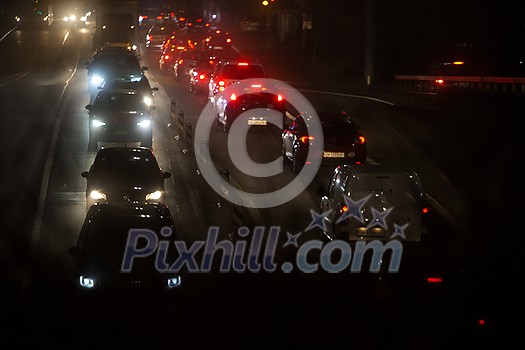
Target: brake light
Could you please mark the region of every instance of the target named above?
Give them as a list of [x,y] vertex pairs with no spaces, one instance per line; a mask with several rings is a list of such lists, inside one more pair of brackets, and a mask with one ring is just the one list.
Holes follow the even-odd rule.
[[233,92],[233,94],[231,94],[230,99],[231,100],[233,101],[236,100],[236,96]]
[[177,46],[176,48],[177,50],[181,50],[185,49],[185,46]]
[[366,140],[364,136],[360,136],[356,139],[356,143],[362,145],[363,143],[364,145]]
[[439,85],[444,85],[445,83],[443,79],[436,79],[435,82]]
[[184,62],[183,61],[181,58],[178,62],[179,66],[180,65]]
[[428,214],[429,212],[429,208],[427,207],[423,207],[422,210],[422,214]]
[[164,58],[164,60],[169,60],[170,58],[170,56],[169,55],[165,55]]
[[248,66],[248,63],[244,62],[240,62],[239,64],[238,62],[238,66]]
[[260,84],[252,84],[251,87],[254,88],[260,88],[263,86]]
[[218,82],[218,84],[220,87],[224,87],[225,86],[225,82],[221,80]]
[[442,283],[443,281],[441,277],[427,277],[427,282],[430,283]]
[[315,140],[316,139],[312,136],[302,136],[300,139],[301,142],[305,144],[308,144],[310,140],[311,141]]
[[283,99],[282,95],[278,94],[277,99],[279,101],[283,101]]
[[204,74],[200,74],[199,77],[200,81],[201,80],[205,79],[206,75]]
[[226,42],[229,43],[232,41],[229,37],[227,40],[226,38]]
[[343,204],[340,210],[341,215],[342,214],[348,211],[348,206],[344,205]]

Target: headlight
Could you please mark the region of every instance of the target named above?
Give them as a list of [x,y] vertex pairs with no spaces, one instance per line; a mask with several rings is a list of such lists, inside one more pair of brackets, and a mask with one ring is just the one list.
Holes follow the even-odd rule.
[[143,98],[144,103],[148,106],[151,106],[153,102],[151,97],[147,97],[147,96]]
[[92,85],[96,86],[100,86],[104,82],[104,78],[101,76],[96,74],[91,77],[91,81]]
[[170,289],[180,287],[181,283],[181,277],[179,276],[175,276],[177,277],[172,277],[167,279],[167,288]]
[[137,123],[137,127],[138,126],[142,128],[146,128],[150,126],[151,122],[150,120],[144,120],[142,121]]
[[160,191],[154,191],[156,192],[148,193],[146,196],[146,201],[149,200],[159,200],[162,196],[162,192]]
[[94,288],[95,284],[95,282],[94,278],[84,276],[80,276],[79,279],[79,283],[81,287],[85,288],[90,289]]
[[95,200],[99,200],[103,199],[105,200],[107,198],[105,194],[101,192],[95,190],[90,192],[90,197]]
[[106,125],[106,123],[99,120],[94,119],[92,122],[92,125],[95,127],[101,127]]

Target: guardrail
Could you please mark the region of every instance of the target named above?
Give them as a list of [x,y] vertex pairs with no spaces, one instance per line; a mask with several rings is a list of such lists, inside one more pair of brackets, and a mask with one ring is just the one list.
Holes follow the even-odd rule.
[[192,127],[191,123],[185,123],[184,116],[184,111],[178,111],[177,108],[176,101],[170,101],[170,114],[171,120],[175,122],[177,126],[179,133],[178,137],[183,136],[183,138],[186,142],[186,148],[192,148],[192,144],[193,142],[192,138],[193,134]]
[[438,108],[440,97],[446,93],[454,92],[458,93],[465,92],[471,92],[497,94],[525,94],[525,78],[517,77],[486,77],[464,76],[430,76],[408,75],[396,75],[394,88],[395,92],[396,104],[400,106],[412,107],[430,110],[435,110]]

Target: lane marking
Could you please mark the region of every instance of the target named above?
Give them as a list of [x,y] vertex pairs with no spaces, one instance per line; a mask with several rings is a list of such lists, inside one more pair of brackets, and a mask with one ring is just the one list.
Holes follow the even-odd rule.
[[47,200],[47,195],[50,179],[51,172],[53,165],[58,138],[59,133],[63,119],[71,98],[70,94],[64,98],[65,92],[70,82],[77,70],[79,59],[79,53],[77,53],[77,57],[75,67],[70,76],[65,82],[60,98],[61,102],[54,124],[52,138],[48,150],[45,163],[40,190],[36,213],[31,233],[29,249],[29,261],[30,267],[29,271],[26,271],[22,277],[22,289],[27,292],[30,290],[32,277],[31,275],[32,266],[36,257],[37,250],[40,238],[45,205]]

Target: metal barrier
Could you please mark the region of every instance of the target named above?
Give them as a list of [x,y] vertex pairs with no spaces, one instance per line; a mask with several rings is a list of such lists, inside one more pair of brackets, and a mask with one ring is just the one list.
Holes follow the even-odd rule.
[[396,104],[400,106],[420,108],[421,109],[436,110],[441,96],[447,93],[454,93],[471,92],[497,94],[525,94],[525,78],[518,77],[486,77],[464,76],[429,76],[407,75],[397,75],[395,78],[395,86]]

